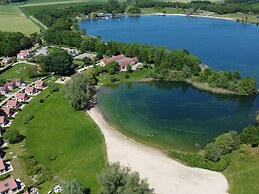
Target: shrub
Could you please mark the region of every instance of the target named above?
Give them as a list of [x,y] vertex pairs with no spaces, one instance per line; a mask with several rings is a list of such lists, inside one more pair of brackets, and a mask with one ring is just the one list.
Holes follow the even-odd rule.
[[125,78],[129,78],[129,75],[127,74],[126,73]]
[[9,143],[13,144],[21,142],[23,140],[23,136],[21,136],[20,132],[16,129],[10,129],[8,130],[7,130],[5,134],[5,138],[9,141]]
[[249,144],[242,144],[240,147],[239,151],[240,155],[240,158],[244,160],[251,160],[255,158],[255,154],[252,149],[253,149],[251,145]]
[[42,99],[41,97],[39,100],[40,103],[43,103],[44,101],[43,97]]
[[259,127],[253,126],[251,125],[247,127],[243,129],[243,130],[240,135],[240,139],[242,143],[246,144],[250,144],[254,147],[258,146],[259,144]]
[[204,157],[209,160],[215,162],[219,161],[221,157],[221,155],[220,151],[218,147],[215,143],[210,143],[209,145],[208,143],[204,150]]
[[116,82],[116,78],[113,76],[111,76],[110,81],[112,82]]
[[26,114],[24,117],[24,124],[28,124],[30,120],[31,121],[34,117],[34,116],[30,114]]
[[47,158],[50,158],[48,159],[52,161],[56,160],[57,156],[56,154],[52,154]]

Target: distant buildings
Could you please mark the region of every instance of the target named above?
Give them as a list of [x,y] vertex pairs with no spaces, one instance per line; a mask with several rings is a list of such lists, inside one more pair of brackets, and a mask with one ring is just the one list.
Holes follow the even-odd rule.
[[4,65],[8,64],[12,62],[12,59],[10,57],[6,57],[2,59],[1,63]]
[[30,57],[31,56],[31,52],[28,50],[21,50],[19,54],[17,54],[17,59],[26,59]]

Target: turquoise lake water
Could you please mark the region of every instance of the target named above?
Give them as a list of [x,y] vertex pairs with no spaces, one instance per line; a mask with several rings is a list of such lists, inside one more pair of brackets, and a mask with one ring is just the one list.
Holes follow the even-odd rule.
[[[139,83],[123,84],[103,87],[98,96],[98,103],[107,120],[111,122],[114,127],[135,138],[163,148],[171,148],[189,151],[196,151],[202,148],[215,137],[230,130],[234,130],[239,131],[246,126],[255,122],[255,114],[259,107],[259,97],[243,97],[220,95],[198,90],[185,83],[165,82],[154,82],[152,83]],[[237,70],[244,76],[253,76],[259,84],[259,28],[251,24],[242,24],[225,20],[202,18],[192,18],[172,16],[144,16],[140,17],[126,17],[118,19],[101,20],[93,21],[85,21],[80,24],[80,28],[86,29],[87,34],[96,36],[99,35],[106,41],[111,40],[125,42],[135,42],[156,45],[162,45],[172,49],[176,48],[187,49],[192,53],[200,57],[205,64],[216,70]]]

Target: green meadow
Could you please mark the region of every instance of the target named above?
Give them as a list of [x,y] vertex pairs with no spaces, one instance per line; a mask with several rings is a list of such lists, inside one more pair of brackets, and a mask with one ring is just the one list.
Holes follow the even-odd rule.
[[14,5],[16,4],[10,4],[6,5],[1,5],[0,8],[0,31],[20,32],[24,33],[25,35],[29,35],[35,32],[37,32],[39,31],[39,27],[34,24],[30,19],[23,15],[19,9]]
[[[96,180],[96,175],[104,166],[106,162],[106,155],[104,139],[99,129],[93,121],[83,112],[73,110],[68,104],[64,96],[63,91],[59,91],[52,94],[42,103],[38,102],[40,98],[44,98],[49,93],[48,89],[33,99],[28,106],[25,107],[22,112],[18,114],[11,127],[17,129],[26,136],[25,141],[27,152],[35,157],[39,163],[44,165],[60,180],[66,180],[76,178],[83,184],[91,189],[92,193],[96,193],[99,186]],[[45,193],[55,185],[57,181],[52,181],[42,184],[42,192]],[[29,114],[33,115],[34,117],[28,124],[24,124],[24,118]],[[56,159],[52,161],[49,157],[55,155]]]

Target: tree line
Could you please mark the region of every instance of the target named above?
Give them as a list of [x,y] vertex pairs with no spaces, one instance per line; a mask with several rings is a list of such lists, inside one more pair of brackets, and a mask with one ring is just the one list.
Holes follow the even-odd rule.
[[0,56],[15,56],[20,50],[29,48],[33,45],[33,41],[30,38],[19,32],[1,32],[0,30]]

